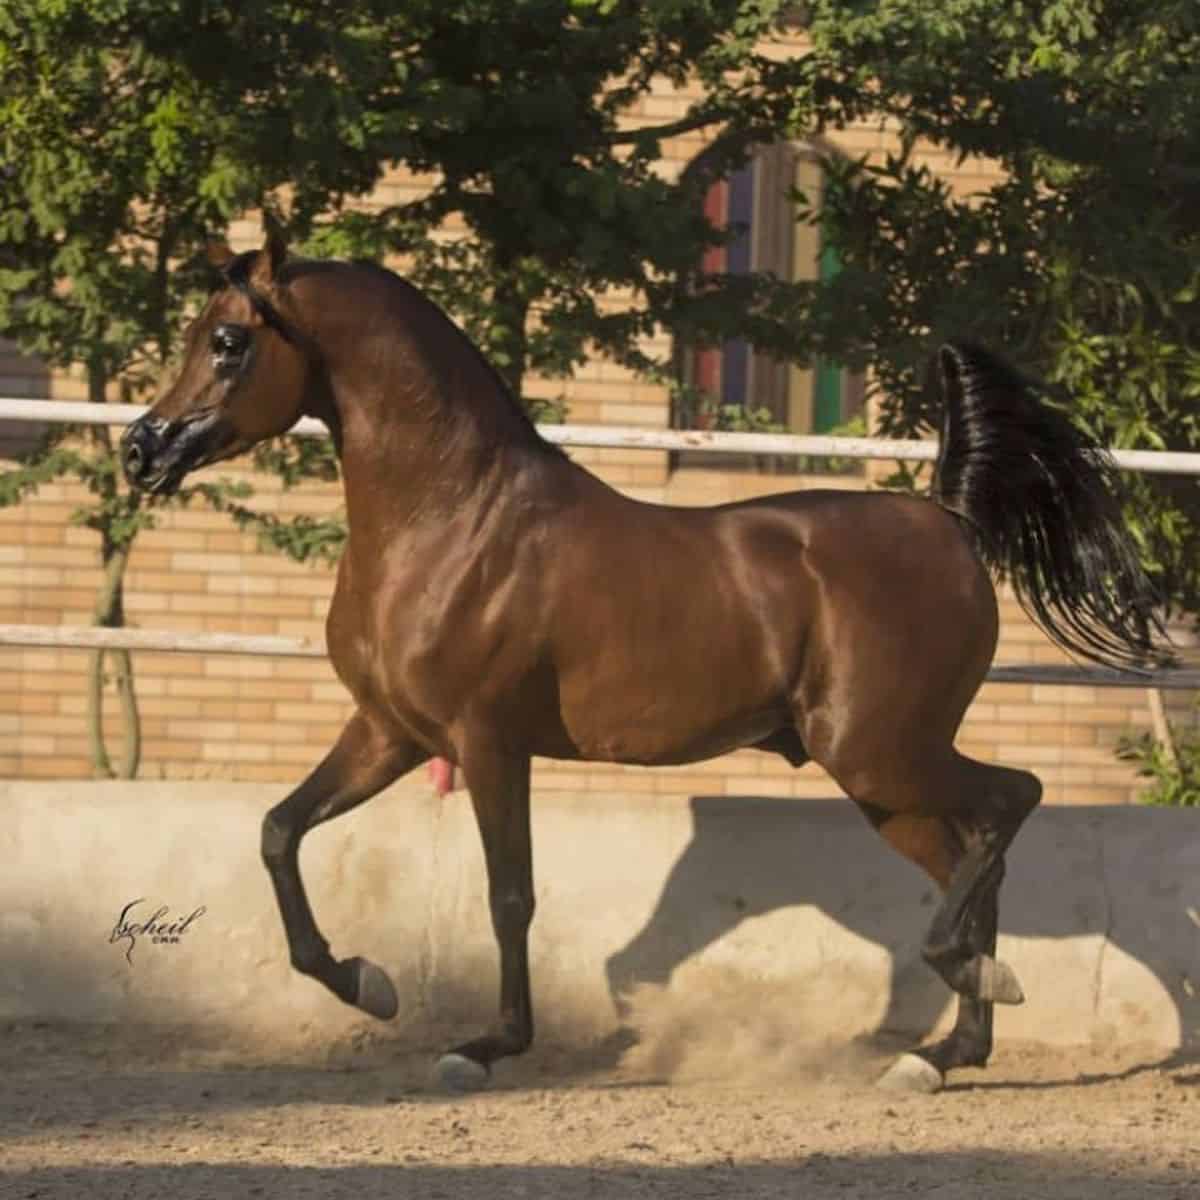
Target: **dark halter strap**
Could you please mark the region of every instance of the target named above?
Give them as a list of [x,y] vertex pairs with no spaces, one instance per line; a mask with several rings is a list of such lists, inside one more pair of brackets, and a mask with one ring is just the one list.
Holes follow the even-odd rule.
[[252,250],[238,255],[228,264],[223,273],[228,284],[244,294],[265,324],[290,343],[310,353],[315,349],[310,338],[282,315],[268,299],[251,284],[249,274],[252,265],[260,251]]

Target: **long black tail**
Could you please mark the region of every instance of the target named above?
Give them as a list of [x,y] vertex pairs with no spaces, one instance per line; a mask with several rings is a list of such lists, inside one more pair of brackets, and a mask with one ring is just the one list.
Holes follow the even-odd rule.
[[1068,652],[1114,668],[1145,667],[1171,661],[1155,609],[1158,597],[1139,560],[1120,511],[1118,472],[1108,455],[1082,435],[1064,414],[1040,400],[1035,386],[994,355],[974,345],[958,342],[944,345],[939,354],[944,411],[941,447],[935,474],[934,498],[965,523],[985,564],[1010,581],[1023,608],[1048,636]]

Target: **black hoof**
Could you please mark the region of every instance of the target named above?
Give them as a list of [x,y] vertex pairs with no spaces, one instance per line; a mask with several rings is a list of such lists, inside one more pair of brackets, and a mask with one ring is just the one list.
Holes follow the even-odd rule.
[[367,1013],[382,1020],[388,1020],[396,1016],[398,1009],[398,996],[386,972],[368,960],[356,956],[351,962],[356,976],[355,1006]]

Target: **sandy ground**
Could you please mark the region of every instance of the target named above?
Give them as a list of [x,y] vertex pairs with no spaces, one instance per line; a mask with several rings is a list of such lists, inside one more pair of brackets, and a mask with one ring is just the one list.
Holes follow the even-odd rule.
[[1200,1060],[1194,1055],[1168,1059],[1139,1048],[1062,1050],[1003,1043],[987,1071],[960,1072],[949,1089],[934,1097],[899,1096],[872,1090],[872,1081],[889,1059],[887,1046],[747,1048],[722,1032],[708,1041],[653,1031],[633,1048],[619,1038],[583,1048],[546,1040],[520,1061],[502,1064],[489,1091],[466,1096],[444,1094],[431,1079],[432,1054],[453,1031],[426,1028],[402,1036],[359,1030],[332,1046],[252,1047],[197,1029],[106,1028],[0,1024],[0,1197],[222,1200],[241,1197],[388,1198],[627,1197],[802,1197],[807,1200],[932,1196],[952,1200],[1148,1200],[1200,1200]]

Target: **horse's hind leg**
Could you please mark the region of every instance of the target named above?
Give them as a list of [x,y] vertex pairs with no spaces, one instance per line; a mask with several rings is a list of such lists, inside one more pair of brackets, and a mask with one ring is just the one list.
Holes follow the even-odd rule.
[[[993,1049],[993,1020],[994,1000],[959,993],[956,1022],[946,1038],[901,1057],[880,1080],[880,1086],[888,1089],[910,1091],[937,1091],[942,1086],[947,1072],[955,1068],[969,1066],[984,1067]],[[997,938],[998,894],[1003,872],[999,871],[992,876],[986,889],[981,892],[977,908],[967,924],[964,952],[973,959],[981,957],[994,962]]]
[[[951,1068],[965,1066],[985,1066],[991,1054],[993,1043],[993,1001],[959,994],[956,1022],[950,1034],[940,1042],[919,1051],[913,1056],[923,1060],[939,1073],[936,1080],[930,1075],[931,1082],[939,1082]],[[980,899],[978,907],[968,929],[968,951],[973,955],[981,955],[994,960],[996,949],[998,917],[998,895],[1002,870]],[[896,1074],[905,1074],[902,1066]]]
[[275,891],[294,968],[321,981],[342,1000],[384,1020],[396,1015],[397,998],[390,980],[378,966],[361,957],[335,961],[315,921],[298,868],[299,845],[306,831],[363,803],[429,756],[415,744],[384,735],[359,712],[353,717],[326,758],[293,793],[267,813],[262,826],[262,855]]
[[995,960],[999,888],[1004,874],[1004,855],[1020,825],[1040,800],[1041,784],[1032,774],[958,758],[954,774],[965,791],[960,802],[937,817],[893,813],[867,804],[863,810],[893,847],[925,869],[943,888],[944,896],[922,949],[925,958],[960,996],[957,1022],[949,1036],[902,1059],[884,1078],[884,1085],[936,1091],[950,1068],[985,1065],[992,1049],[992,1007],[994,1003],[1018,1003],[1024,998],[1012,970]]

